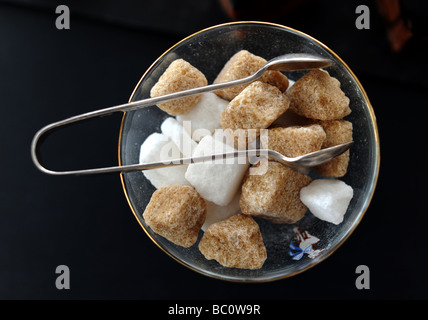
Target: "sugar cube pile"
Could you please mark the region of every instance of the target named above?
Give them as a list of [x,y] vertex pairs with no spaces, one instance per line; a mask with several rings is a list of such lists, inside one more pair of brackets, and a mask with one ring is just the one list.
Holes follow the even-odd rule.
[[[144,175],[156,189],[143,215],[147,224],[153,231],[180,246],[189,247],[195,244],[202,230],[203,234],[198,246],[200,252],[208,259],[215,259],[221,266],[237,268],[260,269],[268,256],[256,218],[265,219],[282,224],[295,224],[309,211],[317,218],[337,225],[342,223],[353,195],[353,188],[337,178],[346,175],[349,159],[349,150],[342,155],[314,169],[323,179],[312,180],[308,170],[304,173],[287,167],[271,159],[256,163],[245,156],[226,159],[222,157],[203,162],[143,171]],[[346,142],[352,141],[352,124],[342,118],[350,114],[349,99],[341,89],[339,81],[322,69],[310,71],[296,81],[292,81],[279,71],[267,71],[259,80],[248,84],[174,100],[157,106],[169,115],[161,124],[159,133],[153,133],[142,143],[140,151],[140,163],[145,163],[234,152],[243,146],[250,149],[258,145],[262,148],[274,150],[290,157],[294,157]],[[152,97],[206,85],[207,81],[203,73],[182,58],[171,63],[150,91]],[[219,83],[249,76],[265,64],[267,60],[241,49],[228,60],[215,78],[214,83]]]

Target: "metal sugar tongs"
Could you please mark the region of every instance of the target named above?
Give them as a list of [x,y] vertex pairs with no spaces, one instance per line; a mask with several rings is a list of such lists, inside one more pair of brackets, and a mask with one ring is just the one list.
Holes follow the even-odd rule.
[[124,172],[145,170],[194,163],[245,156],[268,156],[285,165],[294,168],[304,168],[316,166],[322,163],[326,162],[348,150],[352,142],[339,145],[293,158],[287,157],[273,150],[263,149],[241,150],[206,156],[191,157],[171,160],[168,162],[165,161],[90,169],[67,171],[56,171],[45,168],[40,162],[38,156],[38,146],[40,138],[45,134],[53,129],[79,121],[109,114],[119,111],[130,111],[166,102],[171,100],[212,91],[223,89],[234,86],[250,83],[262,77],[265,72],[269,70],[284,71],[290,71],[316,69],[330,66],[332,62],[326,58],[309,54],[285,54],[269,60],[265,65],[252,75],[241,79],[199,87],[162,96],[145,99],[94,111],[71,117],[64,120],[52,123],[40,129],[33,138],[31,146],[31,156],[34,163],[39,170],[50,175],[80,175],[119,172]]

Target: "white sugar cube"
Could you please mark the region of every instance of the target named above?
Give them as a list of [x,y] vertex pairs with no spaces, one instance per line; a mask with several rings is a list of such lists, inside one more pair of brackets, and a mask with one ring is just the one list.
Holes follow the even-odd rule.
[[[245,157],[224,160],[222,159],[200,163],[190,164],[186,172],[185,177],[194,187],[203,198],[216,204],[222,206],[229,204],[240,187],[245,173],[249,166],[248,162]],[[200,142],[194,152],[193,156],[205,156],[227,152],[236,151],[233,147],[213,138],[212,136],[205,136]]]
[[[141,163],[145,163],[165,161],[181,158],[182,156],[177,146],[165,135],[158,133],[154,133],[148,136],[141,146],[140,150],[139,161]],[[187,165],[182,165],[180,166],[168,167],[156,169],[144,170],[142,171],[145,176],[152,184],[156,188],[172,185],[190,185],[188,181],[185,178],[185,173],[187,169]]]
[[313,215],[320,219],[337,225],[341,223],[343,219],[353,195],[353,188],[342,181],[335,179],[318,179],[313,181],[307,186],[302,188],[300,192],[300,200],[306,205]]
[[224,220],[239,212],[240,210],[240,206],[239,204],[241,192],[237,192],[234,197],[228,205],[224,206],[220,206],[210,201],[206,201],[206,205],[207,209],[205,222],[202,227],[202,230],[205,231],[210,225],[219,221]]
[[288,79],[289,83],[287,90],[288,91],[294,84],[296,82],[290,79]]
[[214,130],[221,127],[220,118],[223,111],[228,105],[229,101],[223,99],[211,92],[203,93],[198,103],[187,113],[177,116],[177,121],[182,124],[186,121],[190,121],[191,125],[189,132],[195,141],[200,141],[204,136],[213,134]]
[[161,125],[161,129],[162,133],[171,139],[176,145],[184,157],[191,157],[197,145],[197,143],[193,140],[189,134],[179,122],[174,118],[170,117],[165,119]]

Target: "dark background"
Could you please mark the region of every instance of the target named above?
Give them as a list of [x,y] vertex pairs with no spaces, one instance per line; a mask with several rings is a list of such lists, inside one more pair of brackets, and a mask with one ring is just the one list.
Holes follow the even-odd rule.
[[[412,20],[416,36],[399,52],[393,52],[375,1],[309,1],[292,11],[275,9],[290,1],[265,1],[268,10],[256,9],[258,1],[233,2],[235,17],[230,16],[218,0],[202,1],[73,1],[24,0],[20,1],[0,1],[0,102],[1,106],[0,143],[1,184],[0,197],[0,299],[270,299],[274,300],[329,299],[400,300],[428,298],[427,253],[427,211],[424,205],[426,194],[426,115],[428,92],[427,44],[422,41],[426,28],[420,19],[428,16],[426,5],[408,0],[406,17]],[[327,45],[345,61],[359,78],[371,101],[377,117],[381,144],[381,170],[374,198],[361,223],[347,241],[330,257],[317,266],[299,275],[271,283],[251,284],[230,283],[205,277],[186,268],[163,253],[146,235],[132,214],[124,195],[118,174],[83,177],[54,177],[38,172],[30,158],[30,143],[35,132],[46,124],[77,114],[126,102],[141,76],[156,58],[182,38],[203,28],[235,19],[278,22],[311,35]],[[73,128],[46,142],[43,149],[47,164],[54,167],[77,168],[117,164],[117,146],[121,115],[117,114]],[[55,267],[66,264],[71,272],[71,290],[58,290],[55,286]],[[71,30],[57,30],[55,9],[58,4],[68,5],[71,12]],[[370,8],[370,30],[357,30],[355,8],[364,3]],[[358,290],[355,285],[357,265],[367,265],[370,269],[370,290]]]

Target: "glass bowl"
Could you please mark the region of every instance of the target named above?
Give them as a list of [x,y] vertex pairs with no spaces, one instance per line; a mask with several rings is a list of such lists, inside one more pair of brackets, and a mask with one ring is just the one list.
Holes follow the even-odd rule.
[[[202,230],[197,243],[189,248],[180,247],[155,233],[147,226],[143,218],[144,211],[155,189],[141,172],[122,173],[121,178],[125,194],[134,215],[146,233],[161,249],[178,262],[199,273],[219,279],[241,282],[261,282],[277,280],[298,274],[321,262],[336,250],[349,236],[360,222],[372,198],[377,180],[380,161],[378,132],[374,112],[367,96],[359,81],[346,64],[329,48],[315,39],[303,33],[281,25],[262,22],[234,22],[208,28],[189,36],[173,46],[154,62],[142,77],[131,96],[130,101],[148,98],[150,89],[173,60],[181,58],[189,62],[206,75],[209,84],[213,81],[228,59],[239,50],[244,49],[267,60],[286,53],[312,53],[327,57],[335,62],[327,69],[329,73],[340,81],[342,89],[350,99],[351,114],[344,119],[353,122],[353,143],[348,172],[341,180],[354,188],[354,194],[342,223],[337,225],[320,220],[309,212],[297,223],[290,225],[282,225],[274,224],[262,219],[256,219],[260,226],[267,252],[267,258],[262,268],[257,270],[250,270],[224,267],[215,261],[205,259],[198,249],[198,243],[202,235]],[[160,125],[169,115],[155,106],[124,113],[120,134],[119,151],[119,164],[125,165],[138,163],[141,143],[153,132],[160,132]],[[298,80],[306,71],[284,73],[292,80]],[[313,243],[310,250],[299,250],[299,240]]]

